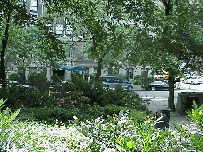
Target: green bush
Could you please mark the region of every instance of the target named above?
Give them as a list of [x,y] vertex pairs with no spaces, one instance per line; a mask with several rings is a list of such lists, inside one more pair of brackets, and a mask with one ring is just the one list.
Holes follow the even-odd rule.
[[203,132],[203,104],[199,107],[197,107],[197,103],[196,105],[195,101],[193,101],[193,107],[192,111],[187,111],[186,113],[188,114],[188,118],[197,124],[201,129]]
[[141,85],[142,83],[142,79],[143,79],[142,75],[136,75],[134,78],[134,85]]
[[10,75],[9,76],[8,80],[13,81],[19,81],[20,79],[20,75],[17,73],[13,73]]
[[68,122],[68,120],[72,120],[72,119],[74,115],[78,115],[79,111],[78,111],[75,109],[68,110],[64,108],[54,106],[52,107],[43,107],[35,108],[31,109],[33,110],[33,116],[36,120],[41,121],[43,121],[53,124],[57,121],[56,120],[59,122]]
[[136,75],[134,78],[134,85],[140,85],[149,86],[147,85],[155,80],[152,78],[145,78],[141,75]]
[[64,108],[69,110],[71,108],[76,108],[83,109],[87,108],[87,107],[90,103],[91,102],[90,98],[87,97],[83,95],[83,91],[73,91],[67,94],[66,95],[64,98],[60,99],[59,103],[58,101],[56,106]]
[[28,83],[32,86],[39,90],[40,91],[48,91],[49,89],[49,83],[46,77],[46,72],[43,72],[39,73],[35,71],[34,71],[30,73],[28,79]]
[[20,89],[14,86],[11,86],[11,87],[3,89],[0,90],[0,95],[3,99],[7,99],[5,106],[10,108],[13,109],[24,107],[30,108],[31,107],[37,107],[50,106],[56,103],[57,101],[57,99],[61,99],[62,98],[60,94],[55,94],[45,90],[46,91],[43,91],[36,89],[35,90],[31,89]]
[[[41,121],[45,121],[54,124],[57,120],[60,122],[66,123],[70,121],[68,120],[73,120],[73,116],[75,116],[79,118],[81,120],[90,120],[95,119],[98,117],[103,116],[106,120],[108,115],[113,116],[115,113],[117,116],[122,109],[125,113],[128,109],[129,111],[129,108],[115,105],[112,104],[102,107],[98,105],[95,105],[91,106],[87,104],[82,108],[77,108],[68,104],[67,106],[67,102],[65,102],[66,99],[56,106],[48,107],[30,108],[30,112],[31,110],[33,114],[33,117],[37,120]],[[130,109],[130,115],[137,119],[138,118],[143,118],[143,114],[139,111],[133,110],[135,109]]]
[[[115,105],[114,104],[110,104],[108,105],[107,105],[103,107],[96,105],[92,106],[87,110],[85,111],[89,116],[90,114],[92,119],[96,119],[98,117],[103,116],[103,118],[107,118],[108,115],[112,116],[112,115],[116,114],[117,116],[122,109],[125,113],[128,109],[129,111],[129,108]],[[132,109],[130,109],[130,112],[132,112],[132,114],[136,112]]]
[[[20,136],[20,131],[18,129],[21,129],[19,124],[18,126],[19,127],[15,129],[17,130],[13,130],[10,128],[15,127],[13,126],[19,122],[14,122],[14,120],[19,113],[20,111],[20,109],[16,110],[15,112],[11,112],[11,111],[8,107],[3,110],[2,109],[4,105],[5,101],[6,100],[1,99],[0,102],[0,123],[1,121],[0,126],[0,147],[5,147],[5,146],[9,147],[11,143],[17,140]],[[13,134],[13,136],[10,135]],[[1,152],[1,148],[0,150]]]
[[23,101],[23,96],[24,94],[15,86],[10,86],[12,87],[1,89],[0,92],[0,97],[5,100],[6,100],[5,104],[4,104],[5,106],[13,109],[14,107],[14,109],[19,107],[20,106],[22,101]]

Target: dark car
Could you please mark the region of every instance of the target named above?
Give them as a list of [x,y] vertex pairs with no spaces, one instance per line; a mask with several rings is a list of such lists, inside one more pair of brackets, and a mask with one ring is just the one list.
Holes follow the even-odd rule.
[[113,90],[117,87],[121,87],[123,89],[131,92],[134,87],[132,83],[127,80],[127,79],[123,77],[111,76],[100,76],[100,79],[105,88],[107,87],[108,88],[112,90]]
[[[33,88],[29,85],[22,84],[17,81],[6,81],[7,88],[8,87],[15,87],[19,89],[28,89]],[[0,88],[2,88],[2,84],[0,84]]]
[[167,82],[163,81],[155,81],[150,84],[148,84],[147,88],[150,90],[154,91],[159,90],[169,90],[169,86]]

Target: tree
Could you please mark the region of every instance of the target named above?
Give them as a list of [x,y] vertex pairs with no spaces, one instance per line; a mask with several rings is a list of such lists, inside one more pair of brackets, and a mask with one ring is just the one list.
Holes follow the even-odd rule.
[[1,75],[2,83],[3,81],[2,87],[6,87],[5,80],[6,77],[5,72],[4,57],[5,55],[7,43],[8,43],[9,35],[10,26],[11,22],[14,22],[16,24],[23,24],[21,23],[28,20],[28,16],[26,12],[25,5],[26,4],[20,4],[16,3],[19,1],[15,0],[12,1],[8,0],[3,0],[5,1],[0,1],[0,11],[2,12],[0,17],[2,33],[1,34],[2,38],[1,39],[2,43],[1,58]]
[[[149,26],[140,32],[143,33],[139,36],[135,35],[134,39],[141,43],[136,44],[134,50],[130,52],[130,59],[132,63],[134,58],[138,55],[141,57],[137,60],[139,64],[144,66],[149,65],[154,68],[161,68],[169,73],[169,91],[168,108],[175,110],[174,99],[174,77],[175,77],[181,74],[181,70],[180,66],[181,62],[187,63],[187,67],[192,67],[190,68],[196,69],[192,63],[200,63],[201,66],[202,56],[203,58],[202,49],[202,37],[199,31],[202,31],[202,13],[201,9],[202,3],[201,1],[195,5],[191,3],[187,0],[177,1],[167,0],[163,0],[156,4],[158,5],[153,5],[155,12],[150,20],[154,22],[148,22]],[[195,15],[195,19],[191,17]],[[150,32],[152,34],[150,37]]]
[[74,1],[63,2],[65,1],[57,1],[53,6],[47,5],[49,11],[51,6],[53,10],[59,12],[67,12],[63,15],[68,19],[68,22],[74,27],[75,33],[81,31],[85,32],[85,36],[90,38],[87,43],[88,47],[87,46],[86,51],[89,57],[97,60],[98,64],[96,79],[99,80],[99,76],[101,75],[101,70],[104,66],[104,64],[108,62],[108,64],[113,63],[119,59],[120,59],[123,53],[123,47],[124,49],[123,43],[125,40],[123,34],[126,29],[127,21],[127,15],[123,12],[124,9],[121,2],[117,1],[104,0],[100,1],[82,0],[81,2],[80,0],[76,2]]
[[[163,45],[163,48],[169,53],[178,61],[186,62],[188,67],[192,67],[194,70],[198,69],[191,64],[190,65],[191,61],[199,60],[202,60],[203,56],[202,47],[202,42],[199,38],[201,37],[199,30],[202,30],[202,22],[201,24],[202,17],[201,4],[197,2],[196,7],[191,1],[187,0],[176,1],[168,0],[162,0],[163,6],[164,4],[165,14],[163,23],[166,24],[162,26],[163,31],[160,37],[161,37],[160,41]],[[175,109],[174,100],[174,91],[173,87],[175,82],[174,77],[178,75],[180,72],[180,67],[178,71],[177,69],[179,68],[173,68],[173,67],[177,66],[177,64],[173,65],[172,63],[173,66],[170,65],[172,68],[168,68],[169,72],[169,92],[168,107],[171,109]],[[195,15],[195,20],[191,18]]]
[[[55,57],[64,58],[64,53],[63,48],[60,41],[56,37],[42,21],[37,19],[33,17],[29,14],[27,14],[26,6],[25,2],[18,0],[4,0],[0,2],[0,11],[2,12],[0,17],[1,25],[1,32],[2,30],[1,37],[2,42],[1,45],[2,48],[1,53],[1,79],[3,83],[2,87],[5,87],[5,59],[16,61],[19,65],[20,68],[25,67],[26,64],[25,59],[29,65],[31,59],[38,59],[34,62],[43,62],[46,57],[46,61],[51,57]],[[34,58],[33,57],[33,52],[35,52]],[[35,26],[30,28],[30,25]]]

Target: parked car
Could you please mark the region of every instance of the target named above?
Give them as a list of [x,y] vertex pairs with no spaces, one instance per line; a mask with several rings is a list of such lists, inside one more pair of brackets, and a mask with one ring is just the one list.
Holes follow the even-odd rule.
[[123,77],[109,76],[100,76],[100,79],[102,83],[103,83],[105,87],[108,87],[113,90],[118,86],[121,86],[124,90],[131,91],[132,91],[132,90],[134,87],[132,83],[127,80],[127,79]]
[[199,84],[199,86],[202,82],[203,84],[203,78],[199,76],[194,76],[189,78],[184,82],[187,84]]
[[167,82],[163,81],[155,81],[153,82],[148,85],[148,89],[153,91],[160,90],[169,90],[169,86]]
[[[22,89],[28,89],[32,87],[29,85],[24,85],[20,83],[17,81],[7,81],[7,86],[10,87],[14,86],[15,87]],[[2,84],[0,84],[0,88],[2,88]]]

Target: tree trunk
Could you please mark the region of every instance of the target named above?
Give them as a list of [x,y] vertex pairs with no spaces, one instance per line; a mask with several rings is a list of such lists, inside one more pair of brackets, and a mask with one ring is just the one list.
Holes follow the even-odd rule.
[[168,84],[169,82],[169,93],[168,104],[168,108],[172,110],[170,111],[175,111],[174,96],[174,85],[175,83],[173,77],[169,75]]
[[[169,86],[169,93],[168,104],[168,108],[172,110],[173,111],[175,110],[174,97],[174,87],[175,81],[174,83],[174,78],[173,76],[169,74],[169,80],[168,78],[169,82],[168,80]],[[171,0],[162,0],[163,3],[165,7],[165,16],[168,16],[172,10],[172,5]],[[167,35],[169,27],[167,26],[166,26],[163,31],[163,33]]]
[[101,75],[102,63],[102,59],[99,59],[98,61],[98,65],[96,77],[96,81],[99,82],[99,78]]
[[10,18],[10,14],[8,14],[8,17],[6,23],[6,27],[3,40],[2,39],[2,44],[1,59],[1,76],[2,84],[2,88],[5,88],[6,86],[6,81],[5,83],[6,78],[5,67],[4,63],[5,65],[5,59],[4,61],[6,47],[7,45],[8,39],[9,33],[8,35],[9,26]]

